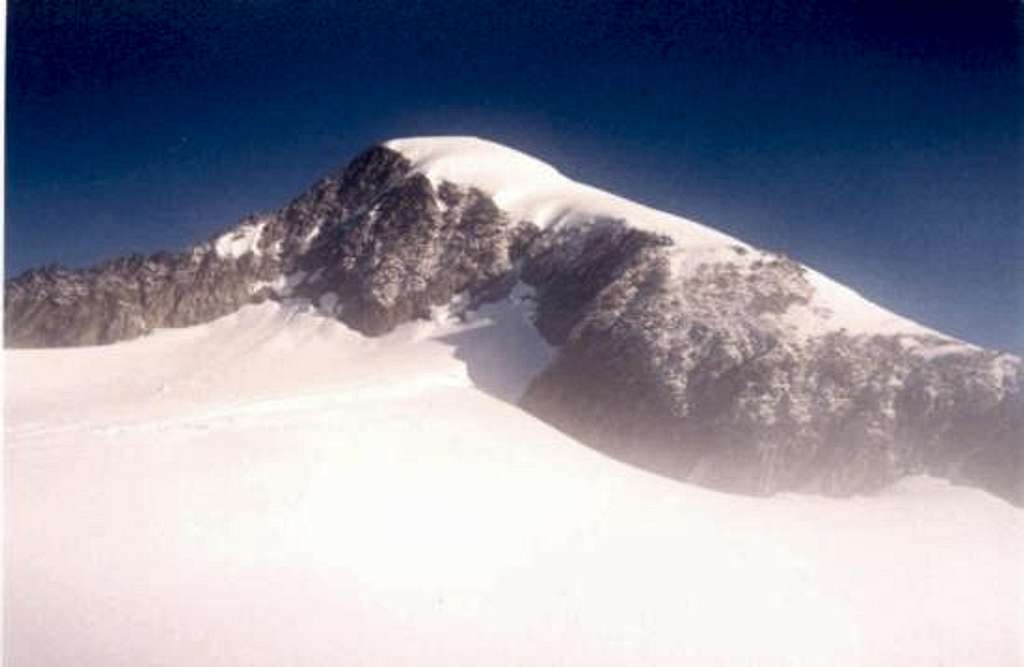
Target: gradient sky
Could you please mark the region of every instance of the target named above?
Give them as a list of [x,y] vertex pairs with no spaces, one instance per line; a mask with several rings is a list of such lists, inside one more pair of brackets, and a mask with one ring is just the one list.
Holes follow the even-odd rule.
[[1015,2],[687,2],[425,2],[381,0],[359,3],[244,1],[90,2],[12,0],[8,4],[6,275],[52,261],[78,267],[125,252],[176,249],[204,239],[250,212],[276,209],[320,176],[378,140],[423,134],[475,134],[533,153],[572,177],[650,205],[693,218],[761,246],[784,252],[923,323],[980,344],[1024,353],[1024,169],[1022,165],[1022,4]]

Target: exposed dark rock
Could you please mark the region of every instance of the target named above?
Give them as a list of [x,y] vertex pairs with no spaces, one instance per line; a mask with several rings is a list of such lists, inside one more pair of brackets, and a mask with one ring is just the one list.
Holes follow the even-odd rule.
[[554,345],[563,345],[570,331],[596,296],[624,272],[647,257],[643,249],[672,244],[672,240],[628,227],[623,220],[598,219],[585,226],[574,226],[559,228],[537,235],[526,249],[522,280],[537,289],[540,296],[536,324],[543,336]]
[[[994,367],[1007,359],[991,353],[963,354],[928,361],[902,349],[895,339],[857,339],[836,335],[805,347],[782,344],[747,327],[725,332],[679,318],[664,318],[660,307],[636,303],[627,317],[604,316],[606,324],[594,331],[586,320],[576,329],[554,363],[535,379],[522,402],[526,408],[575,437],[616,457],[666,475],[732,491],[763,494],[789,489],[841,495],[877,489],[907,474],[927,473],[986,488],[1018,504],[1024,503],[1020,436],[1024,431],[1021,366],[999,382]],[[646,333],[661,330],[660,341]],[[644,285],[636,294],[649,293]]]
[[86,270],[48,269],[30,271],[6,284],[5,305],[5,338],[8,347],[41,347],[103,344],[133,338],[160,326],[186,326],[208,321],[232,312],[250,300],[249,285],[264,273],[263,267],[251,257],[238,260],[222,260],[211,249],[198,248],[176,256],[164,253],[146,257],[138,256],[110,261]]
[[305,271],[322,271],[317,281],[308,283],[297,293],[317,299],[327,292],[337,293],[341,319],[354,328],[372,335],[383,333],[408,320],[428,315],[431,307],[448,303],[458,293],[483,291],[508,278],[513,270],[513,252],[524,228],[514,225],[482,192],[445,185],[438,194],[426,177],[413,175],[375,198],[372,208],[359,212],[323,234],[297,265]]

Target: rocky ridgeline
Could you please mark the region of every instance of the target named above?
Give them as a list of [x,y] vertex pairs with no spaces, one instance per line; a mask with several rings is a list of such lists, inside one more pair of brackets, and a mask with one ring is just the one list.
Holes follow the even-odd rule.
[[8,347],[38,347],[103,344],[136,337],[158,327],[179,327],[210,321],[255,300],[303,298],[367,335],[379,335],[456,299],[470,307],[505,298],[516,284],[530,285],[536,296],[535,326],[559,351],[555,361],[535,379],[522,399],[523,407],[576,438],[621,459],[670,476],[733,491],[762,494],[788,489],[843,494],[876,489],[906,474],[928,473],[983,487],[1019,504],[1024,502],[1022,368],[1019,358],[967,346],[932,334],[866,335],[838,330],[809,335],[786,324],[788,315],[810,304],[814,289],[802,266],[783,257],[739,246],[680,267],[683,250],[673,239],[631,226],[628,220],[600,218],[542,229],[529,220],[513,220],[482,191],[445,181],[436,186],[398,152],[379,146],[362,154],[345,169],[322,180],[275,215],[248,218],[228,232],[183,253],[121,258],[85,270],[35,269],[6,283],[5,332]]

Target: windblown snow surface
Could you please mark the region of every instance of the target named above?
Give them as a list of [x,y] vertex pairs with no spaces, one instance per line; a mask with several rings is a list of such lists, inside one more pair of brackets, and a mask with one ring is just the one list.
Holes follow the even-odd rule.
[[1018,509],[980,491],[922,478],[908,480],[876,497],[833,499],[805,496],[750,498],[721,494],[664,479],[604,457],[520,411],[511,403],[550,354],[516,305],[486,308],[461,322],[440,309],[433,321],[405,325],[383,338],[364,338],[302,303],[264,303],[202,326],[171,330],[107,347],[10,351],[6,355],[7,564],[5,664],[14,666],[275,665],[1021,665],[1023,523]]

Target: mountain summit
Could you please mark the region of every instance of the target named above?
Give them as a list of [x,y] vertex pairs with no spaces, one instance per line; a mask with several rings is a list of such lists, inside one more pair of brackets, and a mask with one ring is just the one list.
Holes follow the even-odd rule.
[[510,148],[472,137],[399,139],[371,148],[273,214],[249,217],[235,227],[182,253],[119,258],[82,271],[53,267],[29,271],[6,284],[5,333],[9,347],[96,345],[131,339],[159,327],[187,327],[227,315],[252,302],[301,299],[367,336],[378,336],[444,307],[463,317],[491,303],[512,299],[529,307],[534,327],[558,351],[517,401],[523,408],[592,447],[659,473],[731,491],[759,494],[795,490],[842,494],[872,490],[908,474],[927,473],[982,487],[1019,503],[1023,502],[1020,436],[1024,431],[1021,359],[969,345],[897,316],[792,259],[758,249],[698,223],[652,209],[568,179],[551,166]]

